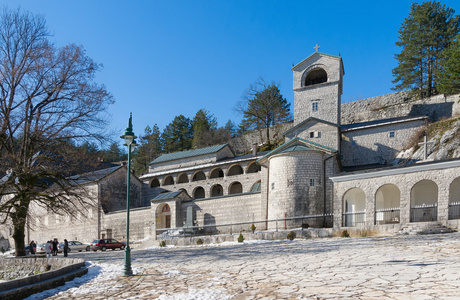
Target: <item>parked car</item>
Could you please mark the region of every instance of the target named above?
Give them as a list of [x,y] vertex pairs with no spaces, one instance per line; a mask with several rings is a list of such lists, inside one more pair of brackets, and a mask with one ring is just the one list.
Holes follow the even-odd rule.
[[118,242],[117,240],[113,239],[95,239],[90,245],[90,249],[94,251],[101,250],[101,251],[105,251],[106,249],[110,249],[114,250],[118,247],[122,251],[126,246],[127,245],[123,242]]
[[[79,252],[84,251],[88,251],[90,250],[90,246],[89,244],[85,244],[78,241],[68,241],[68,244],[69,248],[68,252],[74,251],[74,252],[78,251]],[[62,248],[64,246],[63,242],[62,244]]]
[[42,244],[37,244],[36,247],[36,254],[45,254],[46,252],[46,243],[40,243]]

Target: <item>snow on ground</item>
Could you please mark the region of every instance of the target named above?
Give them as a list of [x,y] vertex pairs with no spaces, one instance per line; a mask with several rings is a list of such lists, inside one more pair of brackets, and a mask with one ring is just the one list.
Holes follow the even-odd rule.
[[[58,295],[64,291],[69,292],[74,296],[77,296],[83,294],[95,294],[100,293],[108,289],[115,290],[118,288],[109,284],[103,284],[119,276],[123,271],[123,265],[110,264],[104,263],[98,263],[86,262],[88,269],[88,273],[81,277],[76,277],[73,281],[68,281],[65,285],[39,293],[33,295],[25,299],[28,300],[40,300],[51,296]],[[137,274],[143,270],[140,268],[133,268],[133,273]]]

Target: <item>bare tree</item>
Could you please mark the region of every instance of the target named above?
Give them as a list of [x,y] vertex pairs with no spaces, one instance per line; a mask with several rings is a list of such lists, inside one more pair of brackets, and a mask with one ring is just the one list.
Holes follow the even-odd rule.
[[83,47],[72,44],[57,49],[49,40],[49,35],[43,16],[36,16],[18,9],[14,11],[4,8],[1,13],[0,27],[0,152],[3,170],[8,170],[8,174],[0,182],[0,221],[4,223],[8,220],[14,225],[13,237],[17,256],[25,255],[24,242],[26,221],[30,204],[34,202],[51,211],[73,213],[80,205],[68,199],[76,199],[81,203],[85,201],[84,196],[73,187],[78,183],[67,179],[69,175],[76,174],[87,161],[79,158],[78,151],[74,145],[84,140],[101,138],[107,121],[106,108],[114,100],[103,86],[97,84],[93,81],[95,74],[101,67],[86,55]]

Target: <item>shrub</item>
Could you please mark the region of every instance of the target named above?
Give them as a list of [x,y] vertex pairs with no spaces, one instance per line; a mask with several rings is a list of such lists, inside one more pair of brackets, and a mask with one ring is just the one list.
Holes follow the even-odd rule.
[[292,241],[293,240],[296,238],[296,233],[292,231],[288,233],[287,238],[287,239]]
[[251,228],[252,233],[254,233],[256,229],[256,226],[253,224],[252,223],[250,230]]
[[166,247],[166,243],[164,240],[160,242],[159,245],[161,247]]
[[203,244],[203,240],[200,238],[196,241],[197,245],[202,245]]
[[245,238],[244,237],[241,232],[238,238],[238,242],[241,243],[243,242]]
[[347,231],[346,229],[342,231],[341,236],[342,237],[350,237],[350,235],[348,231],[348,229]]

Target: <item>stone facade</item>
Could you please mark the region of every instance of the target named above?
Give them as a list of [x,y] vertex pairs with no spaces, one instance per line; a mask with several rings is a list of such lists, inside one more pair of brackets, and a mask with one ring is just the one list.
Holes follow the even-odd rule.
[[[336,124],[340,124],[340,107],[342,91],[342,79],[344,71],[341,57],[316,52],[292,68],[293,74],[294,106],[294,126],[308,118],[313,117]],[[309,77],[313,80],[320,78],[325,74],[325,81],[320,79],[316,84],[309,82]]]
[[[356,189],[360,190],[364,196],[362,202],[364,209],[355,213],[364,213],[364,219],[348,224],[353,227],[357,226],[364,229],[393,232],[398,231],[408,223],[415,222],[435,221],[449,227],[458,229],[460,216],[456,215],[454,210],[459,208],[457,204],[460,200],[460,160],[444,162],[432,162],[401,168],[386,169],[354,174],[346,174],[332,177],[331,179],[334,183],[334,227],[338,228],[347,227],[344,220],[348,212],[352,215],[353,211],[348,211],[346,206],[347,194]],[[399,197],[390,201],[395,201],[399,204],[390,208],[394,210],[392,216],[393,220],[382,217],[378,218],[379,207],[376,207],[380,190],[391,185],[398,193]],[[390,200],[385,198],[385,193],[390,194],[388,187],[383,193],[383,202]],[[380,211],[385,214],[385,207],[381,207]],[[416,215],[418,210],[422,211],[420,217]],[[423,218],[430,215],[429,221]]]
[[[446,97],[441,95],[421,100],[412,100],[407,93],[398,93],[371,98],[341,105],[343,66],[341,57],[315,52],[293,68],[294,121],[278,125],[271,133],[274,140],[284,139],[284,143],[270,152],[245,154],[255,145],[264,144],[264,134],[257,132],[232,140],[227,144],[162,155],[150,164],[149,172],[138,179],[132,176],[130,222],[130,236],[133,241],[161,235],[163,239],[169,234],[204,234],[249,232],[251,224],[256,224],[258,230],[309,227],[355,228],[392,232],[398,231],[408,223],[435,221],[458,229],[460,222],[460,180],[457,175],[460,170],[460,161],[422,163],[407,167],[392,167],[396,153],[402,150],[427,121],[459,113],[458,95]],[[72,217],[58,216],[34,207],[29,222],[28,240],[44,241],[55,237],[91,242],[94,238],[109,237],[121,240],[126,239],[126,168],[120,168],[84,185],[88,195],[88,204]],[[8,229],[1,233],[7,237]]]
[[410,119],[393,120],[378,126],[367,125],[360,128],[353,128],[342,130],[342,141],[341,145],[342,163],[344,167],[356,166],[374,164],[387,165],[392,163],[400,150],[409,148],[409,143],[412,142],[412,138],[419,130],[424,128],[427,122],[427,118],[422,117]]

